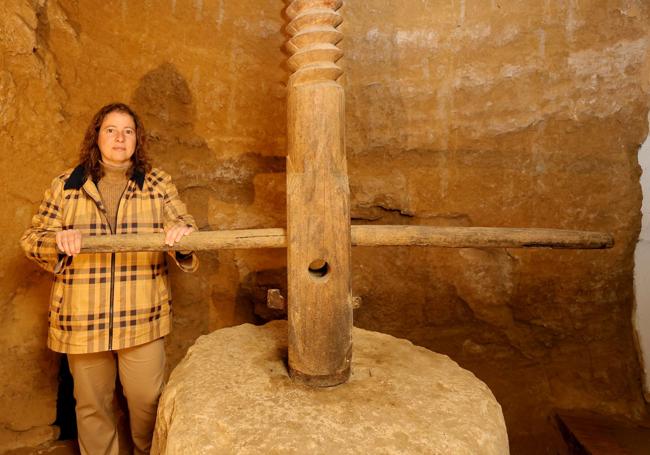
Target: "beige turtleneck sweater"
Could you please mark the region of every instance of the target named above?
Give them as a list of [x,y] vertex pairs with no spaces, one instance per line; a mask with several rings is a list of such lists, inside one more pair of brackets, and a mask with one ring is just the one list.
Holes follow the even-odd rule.
[[119,203],[128,183],[127,172],[132,163],[128,162],[123,166],[116,166],[101,162],[103,174],[97,186],[106,210],[108,221],[110,225],[112,233],[116,232],[117,214]]
[[[105,207],[112,234],[116,232],[117,214],[119,203],[128,183],[127,173],[132,163],[127,163],[123,166],[114,166],[101,162],[103,171],[103,175],[97,185],[103,203]],[[191,259],[192,251],[177,251],[176,256],[177,260],[182,261]]]

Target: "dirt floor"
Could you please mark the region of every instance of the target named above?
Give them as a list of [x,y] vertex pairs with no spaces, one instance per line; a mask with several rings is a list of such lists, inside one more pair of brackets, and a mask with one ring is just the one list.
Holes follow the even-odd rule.
[[5,455],[40,455],[44,454],[53,455],[77,455],[80,453],[76,441],[57,441],[49,443],[33,448],[24,448],[12,450],[5,453]]

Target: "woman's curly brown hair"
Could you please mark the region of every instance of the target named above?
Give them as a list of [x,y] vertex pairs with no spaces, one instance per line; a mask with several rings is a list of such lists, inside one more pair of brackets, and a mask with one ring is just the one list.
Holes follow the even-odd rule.
[[130,177],[137,171],[145,174],[151,170],[151,164],[146,152],[146,135],[144,127],[139,117],[128,105],[121,103],[112,103],[101,108],[94,116],[86,131],[84,138],[81,145],[80,164],[84,166],[86,178],[90,177],[95,182],[99,181],[103,174],[101,163],[101,153],[97,144],[98,137],[103,120],[109,114],[113,112],[119,112],[127,114],[131,116],[134,122],[136,131],[136,145],[134,153],[131,158],[132,164],[127,175]]

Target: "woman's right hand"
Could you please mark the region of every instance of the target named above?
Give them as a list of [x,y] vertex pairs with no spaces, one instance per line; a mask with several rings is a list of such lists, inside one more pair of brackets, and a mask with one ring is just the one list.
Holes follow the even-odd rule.
[[56,234],[56,241],[57,247],[60,252],[64,253],[69,256],[73,256],[80,253],[82,241],[81,231],[77,229],[73,229],[69,230],[58,231]]

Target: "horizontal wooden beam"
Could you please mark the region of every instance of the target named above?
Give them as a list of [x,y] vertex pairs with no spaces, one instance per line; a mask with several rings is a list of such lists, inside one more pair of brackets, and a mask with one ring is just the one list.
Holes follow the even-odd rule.
[[194,232],[171,247],[164,244],[164,234],[130,234],[83,237],[81,252],[102,252],[151,251],[165,251],[169,250],[184,251],[191,250],[195,251],[208,250],[232,249],[271,248],[281,248],[286,247],[286,231],[282,228],[273,228],[269,229],[253,229],[206,231]]
[[[530,228],[445,227],[389,225],[355,225],[351,227],[352,246],[427,246],[453,248],[552,248],[575,249],[598,249],[611,248],[614,244],[613,236],[605,233],[584,231]],[[172,247],[164,245],[164,234],[131,234],[84,237],[82,243],[82,252],[104,252],[190,250],[198,251],[205,250],[265,248],[286,248],[286,230],[281,228],[271,229],[257,229],[206,231],[196,232],[184,238]]]
[[607,233],[570,230],[527,228],[456,227],[409,226],[391,225],[354,225],[352,229],[352,244],[360,246],[407,245],[429,246],[455,248],[560,248],[569,249],[596,249],[611,248],[614,244],[614,238]]

